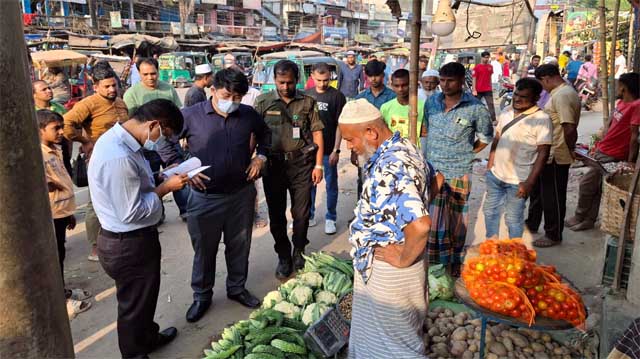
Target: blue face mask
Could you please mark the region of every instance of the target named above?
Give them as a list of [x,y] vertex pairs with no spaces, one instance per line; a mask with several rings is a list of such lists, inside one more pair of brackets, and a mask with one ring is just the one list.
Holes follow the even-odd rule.
[[218,99],[217,105],[218,105],[219,110],[228,114],[229,114],[235,111],[239,108],[240,103],[234,102],[230,100],[228,100]]
[[150,140],[150,135],[151,129],[149,129],[148,133],[148,137],[143,146],[146,150],[153,151],[157,151],[159,145],[163,144],[165,140],[165,136],[162,133],[162,129],[160,126],[160,134],[159,138],[155,141]]

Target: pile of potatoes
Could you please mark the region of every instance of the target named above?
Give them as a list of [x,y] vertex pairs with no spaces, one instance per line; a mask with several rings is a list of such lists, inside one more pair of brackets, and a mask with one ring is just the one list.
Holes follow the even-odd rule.
[[[480,357],[479,350],[480,344],[481,320],[471,318],[468,313],[462,312],[456,315],[450,309],[440,308],[435,308],[428,313],[425,329],[425,344],[429,358],[436,359],[452,358],[475,359]],[[552,340],[551,336],[546,333],[522,328],[517,329],[503,324],[488,324],[486,334],[486,359],[572,359],[571,351],[567,348]]]

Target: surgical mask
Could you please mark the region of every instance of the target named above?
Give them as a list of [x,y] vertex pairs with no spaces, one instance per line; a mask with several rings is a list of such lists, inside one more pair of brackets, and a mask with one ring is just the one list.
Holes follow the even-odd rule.
[[160,126],[160,134],[159,138],[155,141],[150,140],[150,135],[151,129],[148,130],[148,137],[143,146],[145,150],[152,151],[157,151],[159,145],[164,143],[165,139],[165,137],[162,133],[162,129]]
[[218,99],[217,103],[219,110],[225,113],[229,114],[235,111],[239,108],[240,103],[229,100]]

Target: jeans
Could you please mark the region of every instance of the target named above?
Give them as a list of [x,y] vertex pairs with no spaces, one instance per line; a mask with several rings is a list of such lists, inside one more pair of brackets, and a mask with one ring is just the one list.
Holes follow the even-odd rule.
[[[325,216],[325,220],[331,220],[336,221],[337,217],[337,211],[336,211],[338,196],[338,178],[337,165],[332,167],[329,163],[329,155],[323,155],[324,177],[326,185],[327,201],[327,212]],[[315,218],[315,203],[317,186],[312,186],[311,199],[310,218]]]
[[483,209],[485,218],[486,238],[490,238],[499,235],[500,221],[503,208],[505,213],[505,221],[507,225],[510,238],[521,238],[524,230],[524,214],[526,199],[517,197],[519,186],[506,183],[495,177],[491,171],[487,171],[486,178],[486,185],[487,191]]

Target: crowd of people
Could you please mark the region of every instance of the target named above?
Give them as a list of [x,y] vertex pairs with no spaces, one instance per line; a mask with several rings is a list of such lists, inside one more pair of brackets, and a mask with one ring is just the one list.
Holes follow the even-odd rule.
[[[426,312],[426,264],[443,263],[451,274],[458,277],[465,251],[474,158],[489,146],[484,211],[487,238],[497,236],[503,211],[510,238],[521,238],[526,228],[535,233],[544,218],[545,235],[533,241],[536,247],[560,245],[565,224],[566,196],[569,168],[574,161],[581,107],[573,83],[595,75],[588,61],[577,66],[567,59],[564,65],[535,56],[515,85],[512,105],[496,115],[493,99],[491,54],[484,52],[472,72],[472,86],[467,86],[468,71],[462,63],[449,62],[437,70],[427,68],[427,59],[420,59],[417,144],[410,143],[409,72],[401,68],[390,74],[384,61],[370,59],[364,66],[355,63],[356,54],[349,51],[341,69],[337,88],[330,87],[332,68],[323,62],[312,66],[312,89],[298,90],[300,70],[294,61],[280,60],[273,69],[275,90],[261,94],[251,87],[243,71],[231,62],[215,73],[207,63],[195,67],[195,81],[182,103],[174,87],[158,79],[158,62],[152,58],[140,58],[135,65],[136,79],[120,99],[118,77],[106,62],[95,63],[91,72],[95,93],[76,103],[68,113],[54,98],[60,78],[32,83],[61,267],[65,258],[65,230],[75,227],[73,186],[70,174],[71,143],[78,142],[88,162],[89,201],[85,218],[87,237],[92,249],[88,260],[97,260],[115,282],[118,305],[118,341],[124,358],[143,357],[176,337],[175,327],[160,331],[154,317],[160,282],[161,251],[157,227],[164,217],[162,198],[171,192],[188,231],[194,252],[191,282],[193,301],[185,316],[190,323],[203,318],[212,303],[219,244],[224,235],[227,297],[253,309],[262,304],[246,287],[253,227],[257,222],[257,196],[264,190],[276,260],[275,276],[285,280],[306,263],[303,256],[309,243],[308,228],[317,224],[317,187],[324,179],[326,190],[324,232],[332,236],[349,218],[338,216],[338,166],[343,140],[358,171],[358,198],[349,229],[355,270],[350,357],[423,357],[424,344],[420,334]],[[640,119],[639,74],[625,73],[619,75],[617,104],[609,130],[594,149],[597,160],[636,162]],[[565,225],[574,231],[593,227],[597,214],[602,175],[593,169],[581,181],[578,209]],[[70,288],[64,290],[70,312],[74,315],[90,308],[89,292]],[[166,173],[191,157],[208,167],[194,175]],[[287,227],[287,193],[290,197],[291,237]],[[530,207],[525,220],[526,201]]]

